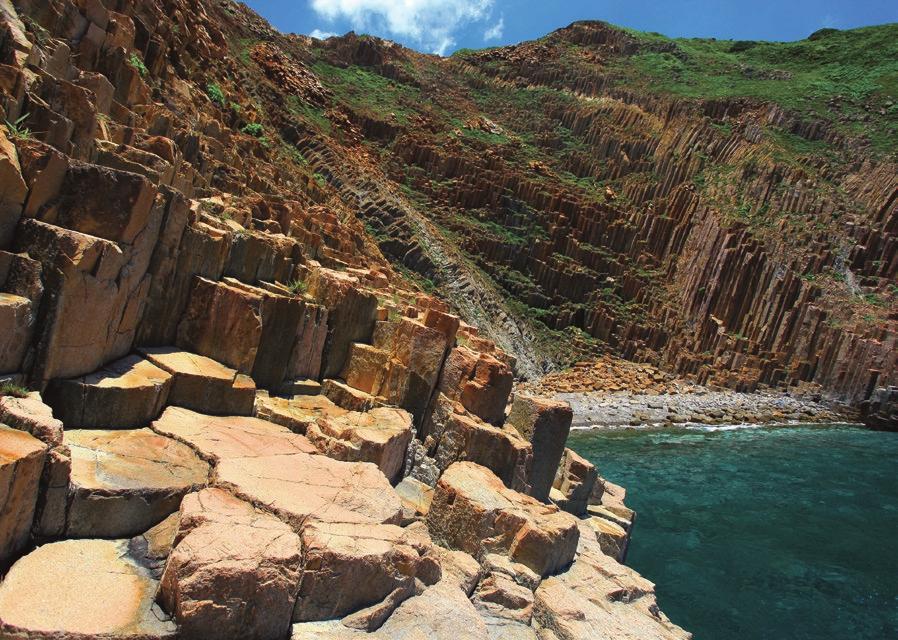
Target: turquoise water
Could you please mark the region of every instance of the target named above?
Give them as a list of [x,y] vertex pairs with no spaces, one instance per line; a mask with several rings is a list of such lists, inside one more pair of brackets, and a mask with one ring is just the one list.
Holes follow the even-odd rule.
[[659,604],[674,622],[693,632],[696,640],[898,640],[898,434],[880,433],[843,425],[727,430],[711,432],[680,429],[640,431],[578,431],[571,435],[570,446],[595,463],[604,477],[628,488],[627,504],[639,512],[627,563],[657,584]]

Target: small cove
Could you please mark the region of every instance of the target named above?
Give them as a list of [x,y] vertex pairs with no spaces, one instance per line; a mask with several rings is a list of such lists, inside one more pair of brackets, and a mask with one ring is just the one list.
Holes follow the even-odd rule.
[[604,477],[627,488],[627,504],[638,512],[627,563],[658,585],[659,605],[674,622],[693,632],[696,640],[877,640],[898,637],[898,434],[874,432],[846,425],[805,425],[785,427],[725,429],[689,428],[600,430],[573,431],[568,445],[595,463]]

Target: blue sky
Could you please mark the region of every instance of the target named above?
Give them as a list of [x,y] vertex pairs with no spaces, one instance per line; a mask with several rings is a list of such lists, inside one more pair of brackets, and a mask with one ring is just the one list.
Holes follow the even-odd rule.
[[601,19],[617,24],[676,37],[714,37],[725,39],[793,40],[803,38],[821,27],[849,28],[898,21],[898,0],[742,0],[738,2],[715,0],[547,0],[540,2],[517,0],[243,0],[282,31],[322,36],[354,30],[394,40],[421,51],[448,54],[460,47],[478,48],[508,44],[536,38],[576,20]]

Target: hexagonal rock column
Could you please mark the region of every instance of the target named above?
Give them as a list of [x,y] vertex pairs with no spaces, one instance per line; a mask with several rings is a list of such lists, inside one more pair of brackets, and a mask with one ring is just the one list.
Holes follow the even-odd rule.
[[427,585],[436,583],[441,575],[439,563],[428,533],[423,524],[412,525],[407,528],[383,524],[311,523],[304,528],[302,536],[305,557],[303,574],[293,619],[297,621],[310,621],[337,618],[382,601],[398,589],[412,592],[417,578]]
[[253,411],[255,387],[252,379],[210,358],[171,347],[141,348],[145,357],[156,366],[170,373],[173,377],[168,403],[203,413],[217,415],[251,415]]
[[313,424],[320,418],[339,418],[349,411],[338,406],[324,395],[297,395],[290,397],[282,397],[270,395],[265,390],[259,390],[256,395],[255,413],[257,417],[286,427],[296,433],[305,434],[309,426]]
[[177,510],[183,496],[206,485],[210,466],[198,457],[187,445],[157,434],[149,429],[117,431],[73,430],[65,432],[65,442],[70,448],[72,462],[65,533],[69,537],[127,537],[143,532]]
[[212,488],[187,496],[182,505],[175,547],[171,554],[161,581],[160,602],[177,618],[183,637],[200,638],[275,640],[285,637],[289,628],[299,583],[302,548],[300,538],[285,523],[220,489]]
[[127,540],[69,540],[41,546],[15,563],[0,586],[0,637],[50,640],[129,639],[153,640],[175,638],[177,633],[176,627],[154,602],[158,582],[130,556]]
[[550,494],[551,500],[562,509],[575,515],[582,515],[586,511],[589,498],[592,494],[598,477],[598,473],[594,465],[567,447],[564,452],[556,474]]
[[168,398],[172,375],[139,356],[132,355],[119,360],[92,374],[77,379],[57,380],[51,382],[45,394],[45,400],[53,409],[55,416],[63,421],[66,427],[94,427],[110,429],[139,427],[147,424],[160,414]]
[[310,441],[325,455],[339,460],[369,462],[375,463],[391,482],[395,481],[402,468],[407,447],[413,436],[411,415],[405,410],[385,407],[373,409],[366,413],[351,412],[335,418],[324,418],[310,425],[306,433]]
[[25,432],[0,425],[0,568],[4,567],[27,544],[37,501],[41,476],[48,447],[39,440]]
[[544,576],[554,573],[568,565],[574,559],[579,535],[576,518],[552,505],[546,505],[530,497],[509,489],[488,469],[469,462],[458,462],[449,467],[439,480],[427,518],[427,523],[434,541],[451,548],[461,550],[478,557],[491,552],[505,553],[513,560]]
[[573,414],[569,403],[522,395],[518,395],[513,402],[508,421],[526,439],[533,445],[533,465],[529,476],[530,494],[543,502],[547,500],[562,456],[570,429]]
[[310,521],[366,524],[371,523],[398,524],[401,520],[402,510],[399,498],[379,469],[371,463],[349,463],[333,460],[324,456],[296,453],[284,455],[259,455],[255,457],[229,458],[220,460],[214,474],[216,484],[253,503],[262,505],[299,531]]
[[224,459],[298,453],[309,454],[317,453],[316,449],[304,436],[293,433],[287,428],[261,419],[241,416],[210,416],[179,407],[168,407],[160,418],[151,424],[151,428],[156,432],[187,444],[205,460],[216,463]]

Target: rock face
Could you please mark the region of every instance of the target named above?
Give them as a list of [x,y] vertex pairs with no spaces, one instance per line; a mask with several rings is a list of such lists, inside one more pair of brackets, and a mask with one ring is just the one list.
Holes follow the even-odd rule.
[[34,514],[39,485],[47,450],[46,445],[27,433],[0,425],[0,566],[6,566],[15,555],[27,545]]
[[220,489],[207,489],[187,496],[182,505],[175,544],[161,580],[160,600],[178,621],[182,635],[189,637],[247,638],[276,640],[284,637],[288,629],[299,584],[302,545],[300,539],[285,523]]
[[55,381],[46,393],[47,402],[53,407],[55,416],[63,421],[66,427],[129,428],[144,426],[157,417],[167,402],[173,375],[138,356],[130,356],[111,364],[99,372],[77,379]]
[[515,398],[508,417],[509,423],[533,446],[533,461],[529,476],[530,494],[540,500],[547,501],[570,429],[573,413],[568,403],[521,395]]
[[150,528],[177,510],[183,496],[202,487],[208,482],[209,465],[197,456],[187,445],[147,429],[116,431],[78,430],[66,431],[65,442],[71,453],[71,470],[65,534],[69,537],[92,537],[121,538],[133,536]]
[[388,408],[377,408],[365,413],[350,412],[335,418],[323,418],[310,425],[306,432],[307,438],[324,454],[335,459],[349,461],[363,461],[375,463],[388,479],[393,481],[401,471],[408,446],[413,436],[411,415],[404,410]]
[[551,505],[547,505],[508,489],[488,470],[473,463],[461,462],[453,465],[446,470],[438,483],[427,518],[427,523],[435,540],[452,548],[468,552],[476,557],[495,551],[506,554],[514,561],[522,564],[543,576],[559,571],[573,560],[579,536],[576,519]]
[[158,583],[129,556],[127,541],[101,540],[68,540],[42,546],[20,560],[13,566],[0,586],[0,631],[5,637],[51,639],[62,638],[74,640],[125,638],[143,638],[151,640],[177,637],[176,625],[154,603]]

